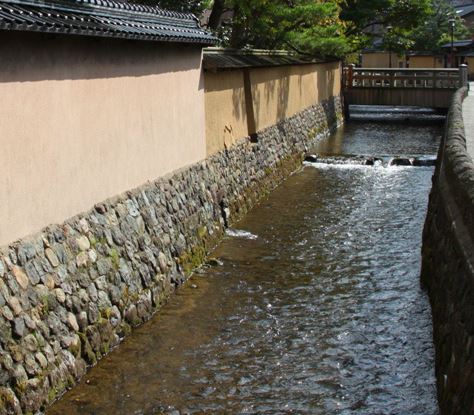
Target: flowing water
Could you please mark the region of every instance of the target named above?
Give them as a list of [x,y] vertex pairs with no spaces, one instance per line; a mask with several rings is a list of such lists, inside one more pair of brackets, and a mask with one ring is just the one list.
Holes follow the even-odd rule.
[[[49,410],[48,414],[305,414],[378,415],[382,414],[433,415],[437,413],[430,311],[428,300],[419,286],[421,237],[433,167],[395,167],[307,163],[230,231],[213,255],[221,259],[223,265],[202,269],[170,301],[154,319],[137,330],[85,377],[81,384]],[[390,155],[435,155],[442,127],[437,116],[421,113],[410,121],[402,114],[402,122],[388,122],[394,114],[377,114],[362,122],[361,115],[317,147],[314,152],[337,154]]]

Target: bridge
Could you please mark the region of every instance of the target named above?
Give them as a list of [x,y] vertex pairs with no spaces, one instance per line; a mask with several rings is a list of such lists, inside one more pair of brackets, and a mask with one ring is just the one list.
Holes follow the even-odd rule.
[[468,67],[462,64],[459,68],[449,69],[419,68],[415,69],[357,68],[352,64],[343,69],[343,89],[346,118],[350,116],[349,105],[413,106],[429,107],[441,110],[448,110],[453,93],[459,88],[468,84]]

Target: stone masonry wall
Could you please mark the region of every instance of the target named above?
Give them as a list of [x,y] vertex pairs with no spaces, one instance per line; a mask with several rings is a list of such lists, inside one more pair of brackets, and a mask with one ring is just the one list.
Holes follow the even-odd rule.
[[432,308],[436,357],[436,368],[438,399],[442,415],[466,415],[474,413],[474,227],[474,164],[467,152],[462,115],[462,102],[467,91],[464,87],[455,94],[448,118],[445,134],[439,150],[438,164],[435,173],[423,238],[421,283],[427,288]]
[[0,414],[26,414],[38,412],[75,384],[80,377],[136,326],[150,318],[176,287],[183,283],[193,269],[203,263],[206,255],[221,237],[227,224],[240,218],[264,195],[301,164],[303,151],[341,120],[341,105],[338,97],[300,113],[259,133],[257,138],[241,140],[238,144],[201,162],[103,203],[98,204],[89,212],[79,215],[60,225],[52,225],[31,238],[11,244],[0,251]]

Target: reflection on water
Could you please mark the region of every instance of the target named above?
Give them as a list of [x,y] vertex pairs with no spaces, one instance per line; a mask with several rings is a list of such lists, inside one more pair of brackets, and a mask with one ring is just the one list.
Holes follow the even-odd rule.
[[358,106],[351,108],[351,122],[341,128],[327,140],[322,141],[316,148],[315,152],[326,154],[345,154],[375,156],[386,155],[399,155],[422,156],[428,154],[437,154],[440,132],[444,121],[444,117],[436,114],[433,110],[418,109],[414,113],[412,108],[410,111],[391,108]]
[[[176,414],[209,413],[290,414],[437,414],[429,304],[418,284],[421,236],[432,172],[430,167],[384,167],[324,165],[308,165],[289,179],[230,231],[213,255],[222,259],[224,265],[201,270],[170,302],[154,320],[141,327],[115,351],[86,376],[82,384],[50,410],[49,414]],[[330,143],[337,140],[341,149],[351,154],[357,153],[357,148],[376,149],[378,153],[390,154],[399,144],[389,142],[390,125],[383,132],[372,124],[354,124],[347,127],[345,139],[333,137],[320,146],[335,152]],[[398,137],[424,154],[431,154],[439,137],[439,129],[418,127],[414,141],[405,136],[413,131],[398,128]],[[427,144],[423,147],[423,133]]]

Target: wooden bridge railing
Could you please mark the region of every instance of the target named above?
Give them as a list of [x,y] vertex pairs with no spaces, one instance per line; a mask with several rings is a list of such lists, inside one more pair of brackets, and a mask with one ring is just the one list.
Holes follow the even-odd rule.
[[343,73],[343,92],[346,118],[350,116],[349,109],[350,105],[369,105],[430,107],[444,110],[449,108],[452,96],[455,90],[468,84],[468,73],[466,64],[457,69],[437,69],[433,68],[409,69],[365,68],[345,67]]
[[415,69],[398,69],[376,68],[357,68],[353,65],[344,68],[343,83],[345,89],[370,88],[385,89],[399,88],[404,89],[457,89],[462,86],[467,85],[467,66],[462,64],[460,68],[450,69],[433,69],[429,68]]

